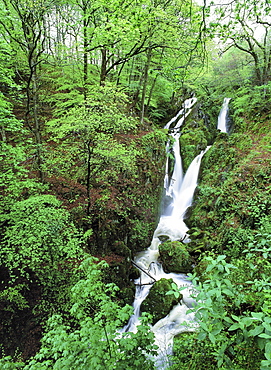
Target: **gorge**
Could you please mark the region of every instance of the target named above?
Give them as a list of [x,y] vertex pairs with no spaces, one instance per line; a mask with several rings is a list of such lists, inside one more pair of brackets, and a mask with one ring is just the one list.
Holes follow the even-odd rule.
[[[166,146],[167,158],[165,169],[164,188],[164,193],[161,202],[162,206],[158,225],[154,233],[152,243],[148,249],[138,254],[135,259],[135,266],[139,268],[140,276],[135,282],[136,288],[136,293],[133,305],[134,309],[134,313],[127,324],[123,329],[124,333],[131,331],[136,332],[136,328],[139,323],[140,309],[142,303],[148,295],[151,288],[155,286],[155,282],[161,279],[171,279],[181,291],[182,295],[181,302],[175,306],[169,314],[164,318],[155,323],[151,330],[155,333],[156,343],[159,348],[159,354],[156,360],[156,365],[158,369],[166,369],[170,363],[170,355],[172,355],[173,340],[174,336],[184,332],[196,330],[197,324],[193,313],[187,313],[188,309],[196,306],[196,302],[191,296],[196,294],[191,283],[185,274],[165,273],[162,266],[158,261],[159,255],[159,245],[164,241],[181,241],[186,244],[190,242],[189,235],[187,234],[188,228],[185,223],[186,212],[193,202],[193,197],[197,184],[201,161],[202,157],[210,147],[209,146],[194,158],[184,175],[183,176],[182,162],[180,151],[180,145],[181,127],[186,118],[191,114],[193,107],[198,100],[194,97],[184,101],[182,108],[175,117],[166,124],[165,129],[169,130],[170,136],[174,139],[168,141]],[[224,133],[228,133],[227,122],[228,105],[231,98],[225,98],[218,117],[217,129]],[[171,157],[174,163],[174,168],[171,174],[169,172],[169,162]]]

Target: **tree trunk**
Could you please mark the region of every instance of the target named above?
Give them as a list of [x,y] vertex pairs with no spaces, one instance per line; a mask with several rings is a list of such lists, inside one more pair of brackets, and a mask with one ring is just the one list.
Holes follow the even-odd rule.
[[83,81],[84,97],[85,101],[86,99],[87,90],[88,70],[88,53],[87,48],[88,48],[87,29],[87,22],[88,24],[86,17],[86,7],[84,7],[83,10],[83,54]]
[[91,140],[90,140],[86,143],[87,147],[88,156],[87,159],[87,177],[86,181],[87,193],[87,215],[91,214],[90,213],[90,188],[91,170],[91,161],[92,149],[90,145],[91,144]]
[[103,47],[101,50],[102,58],[101,65],[100,80],[100,84],[101,86],[104,85],[106,77],[106,73],[107,59],[107,50]]
[[42,167],[42,144],[40,128],[40,123],[38,115],[38,107],[39,103],[38,94],[38,90],[37,77],[36,66],[33,67],[32,83],[33,87],[32,86],[33,105],[33,109],[34,129],[34,133],[36,141],[36,145],[37,149],[36,151],[37,155],[37,165],[41,182],[44,182],[44,173]]
[[145,102],[146,92],[148,80],[148,72],[151,60],[152,53],[151,49],[149,49],[147,55],[147,59],[144,70],[143,85],[142,91],[141,110],[141,123],[143,123],[144,117],[145,111],[144,113],[145,107]]
[[40,181],[44,183],[44,173],[42,167],[42,147],[41,130],[39,116],[39,99],[37,69],[39,57],[38,45],[39,37],[37,37],[33,31],[35,27],[31,28],[26,24],[26,29],[28,26],[29,34],[32,37],[28,39],[28,58],[29,72],[30,72],[27,83],[27,105],[25,117],[28,125],[33,134],[35,139],[36,151],[36,161],[39,174]]
[[30,47],[29,49],[28,64],[29,62],[30,74],[27,83],[27,105],[25,117],[28,126],[34,135],[36,148],[36,158],[40,181],[44,183],[44,174],[42,168],[42,144],[40,128],[40,123],[38,114],[39,106],[38,88],[37,67],[37,62],[36,58],[35,49]]
[[145,113],[147,116],[148,112],[148,111],[150,104],[151,99],[153,92],[158,76],[158,74],[157,74],[154,79],[150,90],[148,99],[145,110]]

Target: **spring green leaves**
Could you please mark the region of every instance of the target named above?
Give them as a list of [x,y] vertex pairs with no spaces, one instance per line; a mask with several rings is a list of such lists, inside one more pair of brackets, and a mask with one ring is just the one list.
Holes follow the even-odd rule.
[[61,263],[70,258],[80,258],[82,255],[79,236],[71,221],[68,212],[61,208],[61,204],[53,195],[37,195],[21,201],[15,202],[9,213],[1,216],[3,222],[5,222],[8,226],[5,231],[2,242],[0,255],[1,263],[11,270],[17,269],[24,275],[29,269],[36,273],[41,281],[46,280],[50,277],[54,270],[57,271]]
[[[254,363],[255,369],[259,361],[261,370],[266,370],[270,368],[271,362],[270,352],[271,326],[271,320],[269,312],[267,308],[268,303],[267,300],[263,306],[254,306],[258,310],[250,312],[246,309],[246,305],[249,309],[249,303],[246,297],[251,295],[253,291],[258,291],[259,279],[255,276],[254,280],[246,281],[248,270],[239,263],[238,267],[231,263],[228,263],[225,255],[219,255],[215,257],[210,255],[205,257],[206,265],[205,273],[199,278],[191,276],[197,289],[198,293],[195,297],[198,303],[197,307],[192,310],[195,314],[199,324],[199,330],[197,336],[198,341],[210,341],[213,346],[215,359],[219,368],[232,369],[238,368],[238,366],[244,366],[238,348],[241,346],[249,351],[256,346]],[[266,292],[270,293],[270,284],[267,280],[264,286]],[[271,267],[269,261],[265,267],[270,272]],[[253,261],[251,255],[249,260]],[[270,306],[270,295],[269,297],[269,308]]]

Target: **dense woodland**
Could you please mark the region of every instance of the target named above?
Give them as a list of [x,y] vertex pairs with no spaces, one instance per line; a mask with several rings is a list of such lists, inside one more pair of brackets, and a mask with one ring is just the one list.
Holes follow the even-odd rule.
[[[154,369],[152,357],[157,351],[149,324],[156,312],[144,313],[137,333],[117,334],[131,315],[134,292],[133,280],[139,272],[130,264],[136,253],[148,247],[157,223],[165,167],[165,143],[169,135],[163,126],[180,108],[185,99],[195,94],[198,100],[192,115],[182,127],[181,152],[185,170],[196,155],[208,145],[213,145],[203,157],[197,190],[186,220],[192,241],[185,245],[167,243],[166,253],[177,261],[180,255],[190,260],[186,271],[199,291],[197,313],[200,329],[175,338],[171,369],[267,370],[271,368],[271,217],[270,177],[271,165],[271,0],[192,3],[185,0],[92,0],[0,0],[0,104],[1,162],[0,185],[1,190],[0,217],[0,316],[1,369],[45,370]],[[230,97],[230,135],[216,130],[217,119],[224,97]],[[181,261],[178,269],[184,273]],[[182,294],[176,289],[174,296]]]

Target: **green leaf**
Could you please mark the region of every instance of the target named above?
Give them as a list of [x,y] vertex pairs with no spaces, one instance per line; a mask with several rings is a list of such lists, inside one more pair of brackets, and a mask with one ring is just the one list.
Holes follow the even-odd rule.
[[228,296],[234,296],[234,293],[228,289],[224,288],[223,290],[222,288],[222,292]]
[[206,332],[200,332],[197,337],[199,340],[204,340],[206,338],[207,334]]
[[270,370],[270,366],[271,364],[269,360],[263,360],[262,362],[261,360],[261,365],[260,370]]
[[262,326],[258,326],[248,332],[248,336],[256,336],[263,332],[263,330],[264,330]]
[[252,312],[251,315],[254,319],[258,320],[263,321],[264,313],[260,312],[262,313],[257,312],[259,313],[255,312]]
[[226,256],[227,255],[219,255],[216,260],[218,262],[222,262],[220,261],[225,260]]
[[262,323],[263,326],[266,330],[271,332],[271,325],[269,323],[265,322]]
[[269,343],[266,343],[265,348],[265,355],[267,359],[271,360],[271,342],[267,342]]
[[208,336],[210,340],[213,344],[216,342],[215,336],[211,333],[208,333]]
[[240,329],[240,324],[239,323],[235,323],[229,327],[228,330],[231,331],[235,330]]
[[230,317],[226,316],[223,318],[226,322],[227,322],[231,324],[233,323],[232,319]]
[[271,339],[271,335],[265,334],[267,333],[263,333],[259,335],[260,338],[269,339]]
[[177,300],[180,296],[180,293],[178,292],[174,292],[174,295]]
[[207,326],[205,322],[200,322],[199,324],[201,327],[202,328],[207,332],[209,331]]

